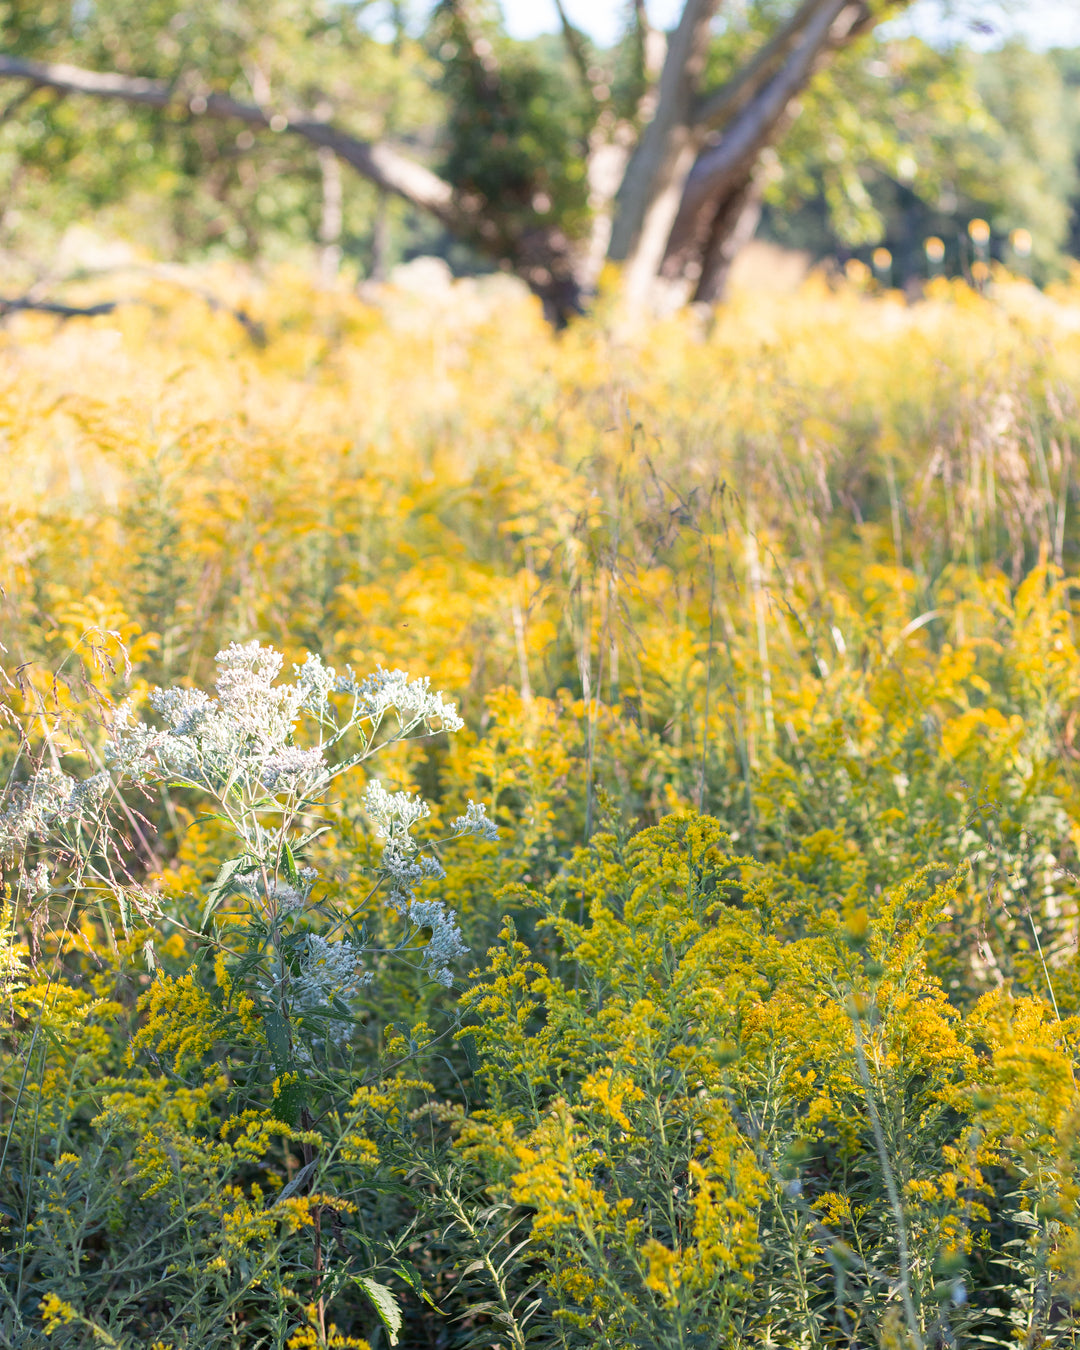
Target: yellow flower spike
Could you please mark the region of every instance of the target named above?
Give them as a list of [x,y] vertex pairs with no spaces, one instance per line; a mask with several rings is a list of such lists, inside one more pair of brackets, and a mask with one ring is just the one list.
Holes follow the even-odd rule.
[[623,1102],[627,1100],[640,1100],[643,1095],[642,1090],[629,1080],[618,1080],[613,1072],[590,1074],[583,1082],[580,1089],[583,1100],[587,1102],[595,1102],[610,1119],[627,1131],[633,1128],[630,1121],[623,1108]]
[[307,1325],[297,1328],[286,1343],[286,1350],[371,1350],[368,1342],[359,1338],[347,1337],[339,1333],[336,1326],[331,1323],[324,1341],[319,1330],[319,1309],[315,1304],[305,1306]]
[[180,1073],[185,1066],[200,1059],[212,1049],[222,1027],[222,1016],[214,1006],[208,992],[196,983],[194,970],[180,977],[158,976],[139,1000],[139,1008],[147,1014],[144,1026],[135,1034],[127,1054],[129,1064],[134,1064],[138,1050],[150,1047],[160,1054],[172,1054],[175,1073]]
[[645,1283],[647,1288],[660,1295],[669,1304],[673,1303],[677,1296],[681,1280],[680,1274],[681,1262],[679,1254],[669,1249],[655,1239],[650,1239],[640,1247],[640,1255],[646,1264]]
[[47,1335],[51,1336],[64,1325],[80,1320],[77,1310],[69,1303],[63,1300],[54,1293],[49,1293],[44,1297],[39,1305],[39,1312],[44,1322],[44,1328]]

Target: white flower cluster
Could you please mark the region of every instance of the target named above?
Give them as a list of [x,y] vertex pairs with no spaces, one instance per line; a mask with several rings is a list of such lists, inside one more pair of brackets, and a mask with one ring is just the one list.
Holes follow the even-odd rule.
[[434,978],[448,987],[454,982],[448,964],[467,953],[456,921],[441,902],[423,902],[416,900],[414,888],[423,880],[445,876],[445,872],[438,860],[422,853],[410,832],[411,828],[430,814],[429,806],[417,795],[404,792],[388,792],[376,779],[366,788],[364,804],[377,833],[384,841],[380,870],[387,883],[387,898],[397,910],[419,928],[430,928],[433,934],[423,949],[423,964]]
[[421,725],[434,730],[432,723],[437,722],[439,731],[456,732],[464,726],[453,703],[445,701],[440,693],[432,692],[428,677],[410,680],[406,672],[378,667],[375,672],[358,683],[350,676],[338,680],[338,687],[356,694],[360,715],[376,723],[391,709],[395,712],[404,733]]
[[320,750],[300,751],[290,743],[300,712],[325,703],[325,689],[335,676],[314,656],[297,669],[297,683],[274,684],[283,664],[282,654],[253,642],[231,645],[217,654],[216,699],[201,691],[183,688],[155,689],[149,702],[166,724],[160,732],[132,720],[128,707],[121,708],[115,721],[109,759],[114,767],[138,777],[152,776],[157,771],[175,774],[213,790],[241,777],[275,791],[319,788],[327,775]]
[[320,1007],[335,996],[346,1001],[374,978],[371,973],[357,970],[363,951],[348,939],[330,941],[315,933],[308,933],[301,961],[301,972],[294,985],[294,994],[301,1003],[310,1007]]
[[271,792],[300,791],[310,794],[323,786],[328,779],[328,770],[321,750],[318,746],[306,750],[290,746],[265,759],[261,767],[259,777],[263,785]]
[[414,886],[427,879],[443,877],[444,871],[437,859],[420,853],[410,831],[412,827],[431,814],[428,805],[418,795],[400,791],[388,793],[378,780],[372,780],[365,789],[364,805],[378,836],[384,840],[380,870],[388,883],[387,898],[404,915],[414,897]]
[[490,841],[498,840],[499,835],[498,826],[487,816],[485,803],[475,803],[470,799],[464,816],[457,817],[450,823],[455,837],[463,837],[467,835],[475,835]]
[[[36,894],[49,893],[49,870],[43,862],[27,874],[22,865],[29,845],[86,816],[102,817],[105,798],[121,780],[183,782],[227,802],[245,851],[230,863],[210,900],[210,912],[229,890],[240,889],[259,901],[273,924],[306,908],[317,874],[309,868],[280,875],[285,837],[295,826],[287,811],[277,832],[264,823],[269,795],[305,799],[319,795],[334,776],[362,762],[385,741],[459,730],[464,725],[454,706],[423,679],[412,679],[403,671],[380,668],[360,681],[348,670],[341,676],[313,653],[293,669],[293,680],[282,680],[283,655],[256,642],[230,644],[216,656],[217,673],[213,693],[178,687],[154,690],[149,699],[159,725],[150,726],[138,719],[126,703],[113,716],[107,753],[108,770],[81,782],[51,767],[0,796],[0,859],[18,859],[22,884]],[[407,947],[423,932],[422,962],[431,977],[451,986],[450,965],[468,952],[454,916],[442,902],[416,899],[420,883],[446,875],[437,857],[423,851],[412,833],[431,813],[419,794],[387,791],[377,780],[367,786],[363,804],[382,844],[379,872],[387,900],[410,925]],[[294,932],[290,939],[301,958],[293,987],[302,1006],[317,1007],[334,998],[349,999],[373,977],[360,966],[365,949],[355,941]],[[452,836],[497,837],[483,805],[469,802],[466,813],[452,822]],[[357,754],[331,763],[326,752],[351,730],[360,742]],[[320,744],[306,749],[293,742],[302,717],[316,720]],[[274,978],[288,984],[290,972],[281,966]]]
[[427,902],[413,900],[409,906],[408,917],[419,929],[431,929],[431,936],[424,948],[423,964],[433,978],[447,987],[453,984],[453,976],[449,968],[451,963],[467,954],[469,950],[463,941],[458,925],[443,903],[435,901]]
[[318,874],[316,868],[304,867],[298,871],[299,887],[292,885],[278,877],[271,875],[267,888],[260,873],[251,873],[235,882],[237,889],[259,899],[270,898],[279,917],[300,910],[307,902]]
[[33,839],[44,840],[52,829],[71,824],[95,813],[111,787],[111,775],[103,771],[85,780],[77,780],[51,765],[40,770],[25,782],[15,784],[6,795],[0,814],[0,857],[13,858],[20,856]]
[[321,657],[316,654],[308,653],[303,664],[293,668],[302,697],[300,707],[321,720],[329,715],[329,695],[334,692],[338,692],[340,682],[333,668],[323,664]]
[[430,815],[430,809],[427,804],[419,795],[401,791],[387,792],[379,780],[372,780],[365,789],[364,806],[380,838],[387,839],[405,839],[413,826]]
[[[431,690],[427,679],[410,680],[405,672],[382,670],[358,683],[350,673],[340,677],[315,654],[308,654],[302,665],[294,666],[295,682],[275,683],[284,662],[281,654],[256,642],[232,644],[217,654],[216,699],[199,690],[176,688],[153,691],[149,702],[166,724],[158,731],[132,720],[130,709],[122,706],[115,717],[109,759],[114,768],[137,777],[152,777],[159,772],[176,775],[214,791],[241,778],[272,792],[314,793],[324,787],[330,772],[319,748],[303,750],[291,744],[297,721],[305,712],[333,731],[332,741],[363,720],[377,724],[390,709],[396,711],[400,734],[459,729],[463,725],[453,706]],[[355,708],[345,726],[338,726],[329,698],[334,693],[352,694]]]

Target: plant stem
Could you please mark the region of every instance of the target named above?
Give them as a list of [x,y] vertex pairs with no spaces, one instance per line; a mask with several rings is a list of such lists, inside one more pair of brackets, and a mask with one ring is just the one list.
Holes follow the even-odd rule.
[[900,1290],[910,1337],[916,1350],[924,1350],[911,1291],[910,1272],[910,1260],[905,1221],[899,1193],[888,1156],[883,1129],[874,1096],[864,1049],[859,1011],[853,1011],[851,1017],[855,1035],[855,1053],[882,1171],[896,1227],[899,1264]]

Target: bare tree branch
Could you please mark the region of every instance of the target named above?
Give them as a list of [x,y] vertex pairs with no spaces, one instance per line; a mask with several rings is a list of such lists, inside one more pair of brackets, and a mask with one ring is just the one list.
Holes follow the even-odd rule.
[[563,0],[554,0],[559,17],[565,44],[569,55],[577,70],[586,93],[591,93],[592,83],[589,77],[590,62],[584,36],[572,23],[567,14]]
[[728,82],[704,97],[695,111],[695,124],[703,130],[711,130],[720,126],[749,102],[773,76],[793,50],[807,25],[822,6],[822,0],[804,0],[803,4],[751,60]]
[[795,45],[780,68],[739,111],[713,146],[702,151],[686,180],[682,200],[669,237],[666,252],[668,257],[685,249],[701,232],[703,217],[712,217],[725,194],[748,176],[756,160],[780,130],[786,109],[812,76],[824,51],[844,45],[865,19],[865,5],[850,0],[811,0],[814,11],[802,25]]
[[[88,318],[109,315],[122,305],[140,305],[155,308],[149,301],[138,297],[128,297],[82,306],[38,299],[28,295],[19,297],[0,297],[0,320],[15,312],[34,312],[48,314],[65,320],[84,317]],[[201,288],[186,286],[187,290],[203,299],[212,311],[229,313],[243,329],[255,346],[265,347],[267,339],[264,327],[243,309],[229,306]]]
[[62,303],[34,299],[28,296],[21,297],[0,297],[0,318],[10,313],[26,311],[43,313],[62,318],[89,317],[99,317],[113,313],[118,306],[125,303],[144,303],[136,300],[120,300],[101,302],[86,306],[75,306]]
[[458,199],[451,185],[423,166],[381,142],[366,142],[328,123],[301,113],[274,113],[216,92],[185,95],[177,86],[166,81],[91,71],[65,64],[41,63],[0,55],[0,78],[29,80],[34,86],[103,99],[114,99],[159,109],[183,109],[191,115],[236,120],[277,132],[294,134],[314,145],[332,150],[339,158],[377,186],[395,194],[437,218],[452,231],[473,231],[477,225],[477,216]]
[[719,0],[687,0],[681,18],[671,38],[661,77],[655,115],[645,128],[620,189],[609,250],[610,258],[625,262],[626,291],[632,305],[638,304],[657,270],[683,194],[684,184],[700,145],[700,138],[689,123],[708,49],[710,24]]

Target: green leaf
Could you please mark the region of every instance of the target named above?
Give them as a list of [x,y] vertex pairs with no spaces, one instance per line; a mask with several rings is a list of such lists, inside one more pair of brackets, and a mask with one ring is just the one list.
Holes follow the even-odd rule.
[[287,1070],[289,1066],[289,1041],[285,1019],[279,1011],[273,1009],[266,1012],[263,1019],[267,1038],[267,1043],[276,1069],[280,1072]]
[[300,1168],[291,1181],[284,1186],[270,1204],[277,1204],[294,1195],[312,1179],[319,1160],[315,1158]]
[[218,905],[232,888],[232,884],[238,872],[248,869],[249,860],[246,854],[238,858],[227,860],[221,867],[214,882],[209,890],[200,925],[200,930],[205,932],[210,918]]
[[282,841],[282,854],[286,878],[291,886],[299,888],[301,883],[298,870],[293,852],[288,842]]
[[312,842],[330,831],[330,826],[326,825],[304,834],[298,842],[297,849],[304,849]]
[[442,1311],[424,1287],[421,1274],[412,1263],[403,1260],[394,1268],[394,1272],[407,1283],[417,1296],[442,1315]]
[[363,1276],[356,1276],[356,1283],[363,1289],[379,1316],[387,1332],[390,1346],[398,1345],[398,1335],[403,1323],[403,1317],[396,1297],[390,1288]]
[[291,1081],[282,1086],[274,1102],[273,1111],[276,1118],[291,1126],[295,1127],[300,1121],[302,1112],[307,1100],[306,1084],[302,1081]]
[[474,1034],[470,1032],[460,1037],[460,1043],[465,1053],[470,1071],[475,1073],[480,1066],[480,1059]]

